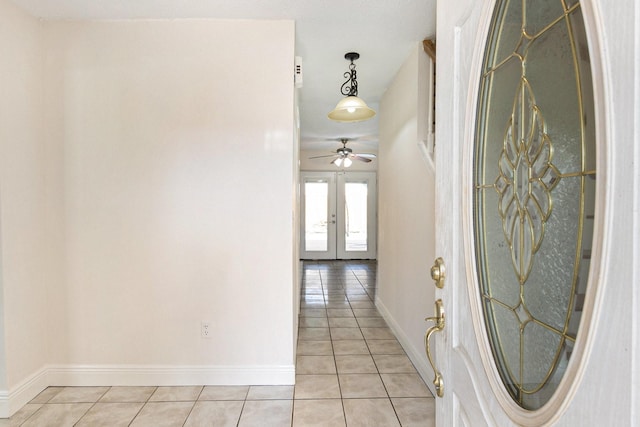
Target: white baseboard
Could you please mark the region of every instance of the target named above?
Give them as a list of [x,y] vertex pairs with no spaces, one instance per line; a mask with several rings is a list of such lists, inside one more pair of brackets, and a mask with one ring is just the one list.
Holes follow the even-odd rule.
[[9,391],[0,390],[0,418],[7,418],[16,412],[49,386],[178,386],[201,385],[293,385],[295,381],[295,365],[269,366],[198,366],[144,365],[48,365],[37,372]]
[[49,367],[49,385],[62,386],[168,386],[203,385],[293,385],[295,380],[295,365],[281,366],[213,366],[133,365],[58,365]]
[[423,348],[416,349],[415,347],[411,345],[410,341],[400,326],[379,298],[376,297],[375,305],[395,335],[407,354],[409,358],[433,395],[436,395],[435,387],[432,382],[434,375],[434,373],[426,358]]
[[23,381],[17,386],[8,391],[0,391],[0,418],[8,418],[30,401],[48,386],[47,371],[44,367],[39,370]]

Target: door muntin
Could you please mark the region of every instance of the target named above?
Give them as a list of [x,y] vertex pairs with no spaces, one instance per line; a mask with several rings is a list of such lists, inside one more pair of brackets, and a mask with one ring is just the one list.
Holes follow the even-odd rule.
[[574,348],[588,282],[595,211],[595,126],[590,61],[579,1],[557,0],[498,0],[495,6],[480,79],[473,167],[473,231],[479,298],[489,342],[497,370],[507,392],[518,405],[527,410],[536,410],[549,402],[566,370]]

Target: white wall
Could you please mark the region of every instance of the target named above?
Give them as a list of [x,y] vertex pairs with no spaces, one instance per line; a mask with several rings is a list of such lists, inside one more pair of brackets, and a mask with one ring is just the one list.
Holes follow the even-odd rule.
[[0,113],[0,207],[1,267],[0,370],[0,417],[15,409],[10,407],[9,398],[21,393],[20,383],[42,368],[48,359],[48,335],[54,335],[56,326],[48,319],[51,286],[58,283],[50,269],[52,254],[49,250],[50,238],[47,227],[45,175],[46,167],[43,126],[42,71],[43,36],[41,27],[37,20],[27,15],[6,0],[0,0]]
[[[292,218],[294,142],[292,65],[294,41],[293,22],[193,21],[54,22],[46,24],[47,43],[46,84],[47,131],[62,154],[58,176],[63,188],[66,265],[66,352],[58,353],[56,381],[80,383],[246,383],[293,382],[292,292],[293,272]],[[212,322],[212,338],[200,338],[200,321]],[[186,367],[197,372],[192,375],[181,371]]]
[[[216,21],[212,20],[76,22],[42,22],[16,9],[8,0],[0,0],[0,81],[3,95],[0,99],[0,287],[0,417],[9,415],[48,385],[149,384],[292,384],[294,379],[294,306],[297,277],[297,241],[294,235],[298,141],[295,137],[293,73],[294,23],[289,21]],[[211,338],[200,338],[200,321],[212,322]]]
[[400,69],[382,99],[380,106],[380,141],[378,175],[379,185],[378,288],[376,304],[396,334],[419,371],[429,384],[433,374],[426,361],[423,343],[424,334],[428,326],[424,321],[425,316],[433,316],[434,288],[429,271],[435,256],[434,172],[420,147],[429,127],[428,122],[427,105],[431,95],[431,62],[419,45],[412,53]]

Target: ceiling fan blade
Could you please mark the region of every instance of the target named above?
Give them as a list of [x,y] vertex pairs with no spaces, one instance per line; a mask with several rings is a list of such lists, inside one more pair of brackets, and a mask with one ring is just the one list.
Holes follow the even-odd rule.
[[360,161],[365,162],[367,163],[373,161],[369,158],[363,157],[361,155],[357,154],[355,155],[350,155],[349,157],[355,160],[359,160]]
[[370,153],[357,153],[356,155],[364,158],[368,158],[372,159],[378,157],[374,154]]
[[323,158],[330,157],[336,157],[336,154],[329,154],[331,155],[327,155],[317,156],[309,157],[309,159]]

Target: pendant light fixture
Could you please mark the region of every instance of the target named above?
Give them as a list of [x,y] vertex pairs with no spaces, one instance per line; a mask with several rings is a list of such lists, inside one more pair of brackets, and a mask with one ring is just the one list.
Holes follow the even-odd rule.
[[349,70],[344,75],[347,79],[341,87],[341,94],[345,96],[328,115],[329,119],[339,122],[357,122],[367,120],[376,115],[375,111],[368,107],[364,100],[358,97],[358,88],[354,61],[360,57],[359,53],[353,52],[345,53],[345,59],[350,60]]

